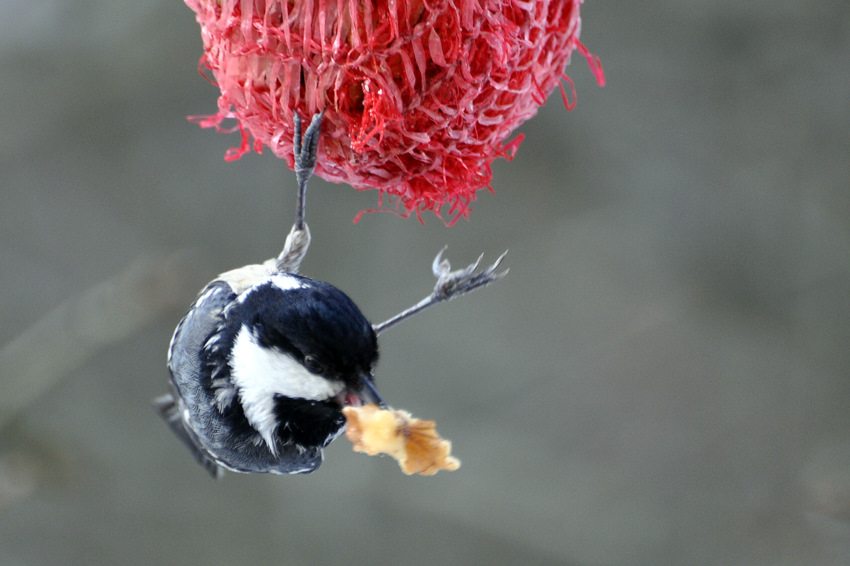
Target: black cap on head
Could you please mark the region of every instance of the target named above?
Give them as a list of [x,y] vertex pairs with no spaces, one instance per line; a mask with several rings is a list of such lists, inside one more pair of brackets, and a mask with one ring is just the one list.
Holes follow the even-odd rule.
[[372,326],[352,300],[337,288],[327,283],[287,274],[294,284],[284,288],[272,282],[261,285],[246,296],[242,305],[243,313],[262,346],[281,349],[300,360],[312,371],[358,387],[363,375],[369,375],[378,358],[377,337]]

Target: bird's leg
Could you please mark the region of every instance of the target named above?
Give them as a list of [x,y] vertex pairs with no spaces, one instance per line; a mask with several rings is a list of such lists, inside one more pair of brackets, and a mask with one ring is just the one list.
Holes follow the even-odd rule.
[[496,270],[508,252],[506,251],[490,266],[477,273],[483,254],[476,261],[465,268],[451,272],[451,266],[447,260],[441,258],[446,248],[444,247],[437,255],[432,265],[432,270],[437,280],[433,292],[416,304],[391,318],[379,324],[373,325],[374,331],[379,334],[433,305],[471,292],[501,279],[507,274],[508,270],[497,273]]
[[296,273],[306,253],[310,243],[310,232],[305,220],[305,206],[307,185],[315,169],[317,156],[319,137],[324,110],[314,115],[309,126],[302,136],[302,126],[300,116],[296,113],[294,117],[295,130],[293,143],[294,165],[298,189],[295,221],[291,230],[286,239],[285,244],[275,263],[277,271],[282,272]]

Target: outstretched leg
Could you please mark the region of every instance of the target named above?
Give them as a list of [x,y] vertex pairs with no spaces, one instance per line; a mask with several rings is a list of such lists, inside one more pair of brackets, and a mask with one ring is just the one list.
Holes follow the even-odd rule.
[[305,206],[307,185],[315,169],[318,150],[319,137],[324,110],[313,116],[311,122],[302,138],[302,125],[300,116],[295,114],[294,121],[295,131],[293,143],[293,149],[295,163],[294,167],[298,188],[295,223],[286,239],[284,247],[276,261],[276,269],[281,272],[296,273],[306,253],[310,243],[310,232],[305,220]]
[[493,264],[480,272],[476,273],[482,259],[483,255],[467,267],[456,271],[451,271],[451,266],[447,260],[442,259],[442,255],[446,248],[443,248],[436,257],[432,265],[432,270],[437,280],[433,292],[418,303],[387,320],[379,324],[373,325],[374,331],[379,334],[433,305],[471,292],[501,279],[507,274],[508,270],[496,273],[496,270],[508,252],[503,253]]

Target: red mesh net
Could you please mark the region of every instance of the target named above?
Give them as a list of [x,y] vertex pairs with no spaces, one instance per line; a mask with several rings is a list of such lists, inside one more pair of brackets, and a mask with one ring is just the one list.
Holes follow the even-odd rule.
[[[389,205],[405,215],[429,210],[453,220],[466,215],[478,189],[489,187],[493,159],[513,156],[521,139],[505,142],[511,131],[531,116],[566,75],[562,75],[574,48],[587,57],[600,85],[604,80],[600,64],[578,41],[580,0],[290,0],[286,1],[186,0],[201,26],[204,49],[201,65],[210,71],[221,92],[216,115],[196,119],[202,126],[227,131],[241,130],[242,144],[225,155],[229,161],[266,145],[292,168],[293,111],[306,118],[325,107],[317,174],[331,182],[345,182],[358,189],[376,189],[390,197]],[[226,130],[221,123],[235,117],[238,126]]]

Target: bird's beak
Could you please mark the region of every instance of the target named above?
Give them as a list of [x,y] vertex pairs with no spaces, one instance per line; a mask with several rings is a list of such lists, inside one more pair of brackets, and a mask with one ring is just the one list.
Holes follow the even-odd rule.
[[376,404],[383,409],[387,409],[387,406],[378,392],[375,386],[371,376],[367,374],[361,375],[362,388],[359,393],[365,404],[373,403]]

